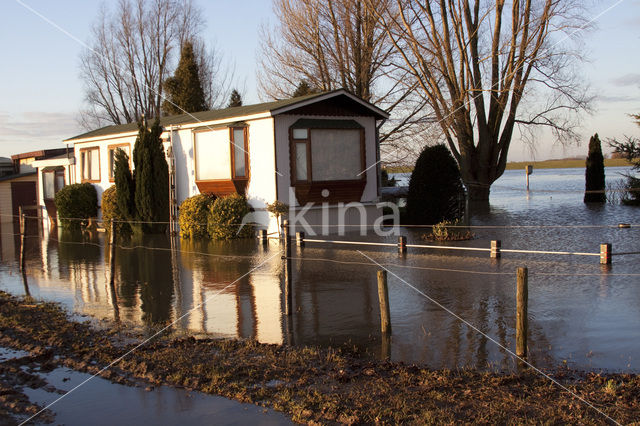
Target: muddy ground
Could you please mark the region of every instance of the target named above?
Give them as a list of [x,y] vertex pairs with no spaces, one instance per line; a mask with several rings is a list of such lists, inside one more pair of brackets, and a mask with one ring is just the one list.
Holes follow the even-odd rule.
[[[513,423],[571,423],[600,424],[608,421],[605,415],[621,423],[631,423],[640,418],[640,380],[638,375],[588,373],[559,368],[549,374],[572,392],[592,403],[591,407],[549,380],[527,370],[517,374],[503,374],[464,369],[458,370],[432,370],[421,366],[373,360],[344,349],[325,349],[260,344],[254,341],[201,339],[163,335],[141,346],[105,370],[101,370],[132,350],[145,339],[144,335],[124,330],[114,324],[107,331],[89,323],[73,321],[58,305],[13,296],[0,291],[0,345],[29,352],[28,357],[0,363],[0,421],[38,412],[40,408],[30,403],[19,387],[42,385],[18,364],[36,362],[41,369],[63,366],[95,374],[119,383],[147,382],[151,386],[163,384],[200,391],[273,408],[288,414],[294,421],[313,424],[356,423]],[[41,421],[53,421],[52,413],[44,411]]]

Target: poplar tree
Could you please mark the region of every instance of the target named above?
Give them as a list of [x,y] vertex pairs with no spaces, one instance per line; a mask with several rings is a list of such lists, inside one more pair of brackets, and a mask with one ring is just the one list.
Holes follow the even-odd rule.
[[145,232],[156,232],[160,233],[166,231],[166,223],[169,219],[168,168],[161,139],[162,129],[157,118],[151,128],[147,128],[146,122],[139,123],[139,134],[136,141],[133,153],[135,168],[134,172],[135,190],[135,206],[137,220],[143,222],[166,222],[164,223],[143,223],[141,229]]
[[233,89],[230,96],[230,100],[228,105],[229,109],[231,107],[237,107],[242,106],[243,102],[242,101],[241,94],[235,89]]
[[206,97],[201,82],[199,69],[194,52],[193,45],[189,40],[182,45],[180,60],[173,77],[166,79],[164,85],[167,94],[167,98],[163,103],[163,112],[168,115],[182,114],[186,112],[192,113],[207,110]]
[[605,185],[605,179],[604,160],[601,147],[601,143],[598,134],[596,134],[590,138],[588,156],[586,162],[586,171],[585,176],[586,180],[584,200],[585,203],[602,203],[606,202]]

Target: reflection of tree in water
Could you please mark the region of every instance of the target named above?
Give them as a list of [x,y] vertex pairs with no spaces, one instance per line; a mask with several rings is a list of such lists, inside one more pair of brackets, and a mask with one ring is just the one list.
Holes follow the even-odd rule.
[[[96,233],[90,234],[76,230],[60,229],[58,233],[57,251],[58,255],[58,270],[62,279],[70,279],[70,270],[74,269],[79,270],[79,269],[94,270],[96,266],[102,264],[102,243],[101,239]],[[53,245],[53,237],[49,241],[49,246]]]
[[[173,290],[171,264],[171,253],[167,250],[155,250],[140,247],[133,249],[118,249],[116,255],[116,262],[119,269],[119,280],[118,284],[121,306],[128,307],[135,305],[136,293],[140,295],[143,320],[150,324],[160,324],[165,323],[171,319],[171,306],[173,295]],[[137,246],[168,248],[168,243],[165,236],[132,237],[131,246]]]

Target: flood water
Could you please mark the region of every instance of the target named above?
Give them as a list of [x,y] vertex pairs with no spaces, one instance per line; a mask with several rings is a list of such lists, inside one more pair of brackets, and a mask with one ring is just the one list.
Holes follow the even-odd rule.
[[[264,343],[348,346],[375,357],[390,356],[392,360],[422,363],[434,368],[471,367],[509,370],[515,362],[501,346],[515,349],[515,268],[527,266],[529,270],[529,360],[538,367],[551,367],[566,363],[575,368],[640,372],[640,255],[616,255],[610,268],[600,266],[598,257],[505,253],[499,261],[489,259],[489,253],[412,249],[403,257],[394,247],[308,245],[292,253],[293,313],[289,321],[284,316],[282,245],[274,239],[265,247],[253,240],[222,242],[179,242],[178,250],[171,250],[167,237],[151,237],[141,241],[121,242],[116,254],[115,293],[109,286],[108,255],[102,234],[80,236],[40,231],[28,239],[26,284],[18,271],[17,242],[11,235],[2,234],[2,263],[0,267],[0,289],[19,295],[28,290],[33,297],[57,301],[74,313],[118,320],[129,325],[154,329],[171,323],[175,332],[202,333],[224,338],[252,338]],[[598,253],[600,243],[612,242],[614,253],[639,251],[640,227],[617,229],[617,223],[640,224],[640,208],[608,204],[596,207],[583,205],[584,169],[578,169],[534,170],[529,193],[525,189],[524,170],[508,171],[492,188],[490,210],[471,216],[475,239],[449,245],[488,248],[492,239],[501,239],[503,248]],[[388,267],[392,330],[391,340],[381,338],[375,265],[371,259]],[[426,229],[402,229],[410,243],[425,244],[421,237]],[[342,239],[395,242],[397,237],[360,236],[356,233]],[[621,168],[606,168],[608,180],[620,179]],[[448,309],[490,337],[493,342],[442,308]]]

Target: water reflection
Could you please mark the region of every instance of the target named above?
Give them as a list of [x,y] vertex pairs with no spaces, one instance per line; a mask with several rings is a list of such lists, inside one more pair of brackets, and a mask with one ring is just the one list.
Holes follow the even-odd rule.
[[[115,287],[110,287],[109,257],[102,234],[40,233],[28,241],[26,278],[17,273],[16,247],[2,253],[1,287],[15,293],[30,291],[33,296],[59,301],[72,311],[157,329],[170,323],[175,331],[208,334],[221,337],[254,339],[268,344],[351,345],[380,358],[425,363],[434,367],[468,366],[510,368],[515,365],[507,352],[389,274],[389,291],[393,336],[385,338],[381,335],[376,280],[376,268],[352,248],[308,246],[294,249],[291,265],[293,315],[286,317],[284,296],[285,268],[281,259],[282,247],[275,240],[264,246],[252,240],[225,242],[196,242],[156,236],[120,241],[116,251]],[[556,365],[564,360],[577,367],[639,370],[636,360],[640,355],[640,320],[638,276],[620,274],[638,273],[637,257],[615,256],[612,269],[603,271],[595,258],[506,255],[498,261],[489,260],[487,253],[412,252],[400,257],[393,249],[367,247],[365,254],[388,266],[390,270],[482,331],[503,346],[513,349],[515,336],[515,268],[526,265],[530,270],[529,335],[530,361],[539,366]],[[637,251],[638,228],[571,228],[573,224],[638,223],[638,210],[608,205],[594,209],[583,205],[579,196],[571,202],[554,194],[554,203],[545,202],[535,190],[540,180],[533,182],[529,201],[525,192],[512,193],[496,192],[489,211],[472,216],[474,225],[536,225],[532,228],[475,228],[476,239],[458,244],[487,248],[491,239],[502,239],[504,248],[565,249],[596,252],[601,241],[614,241],[614,251]],[[407,231],[409,242],[420,241],[422,231]],[[562,227],[539,227],[550,224]]]

